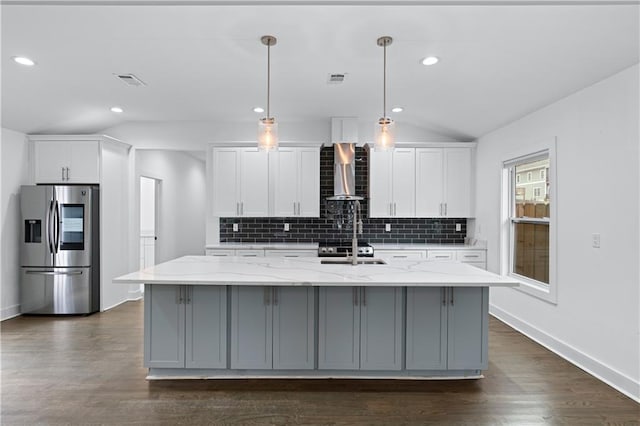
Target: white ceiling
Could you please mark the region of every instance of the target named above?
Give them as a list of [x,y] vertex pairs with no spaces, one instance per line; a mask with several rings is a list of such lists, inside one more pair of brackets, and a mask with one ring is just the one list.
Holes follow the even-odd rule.
[[[2,126],[26,133],[92,133],[125,126],[174,122],[255,123],[259,116],[251,109],[266,102],[266,47],[260,43],[260,36],[270,33],[279,39],[272,51],[272,114],[282,123],[328,120],[332,116],[354,116],[373,123],[382,113],[382,49],[375,44],[378,36],[391,35],[395,40],[388,50],[388,105],[403,105],[405,112],[393,115],[399,125],[414,126],[458,140],[471,140],[539,108],[639,62],[639,5],[464,5],[342,6],[312,5],[187,5],[45,5],[36,3],[26,6],[5,3],[2,7]],[[147,87],[128,87],[113,76],[131,72],[146,82]],[[26,55],[38,61],[35,67],[25,68],[9,60],[14,55]],[[327,75],[338,72],[348,74],[343,85],[327,85]],[[429,54],[442,58],[438,65],[427,68],[418,62]],[[117,116],[108,109],[115,104],[124,107],[125,113]]]

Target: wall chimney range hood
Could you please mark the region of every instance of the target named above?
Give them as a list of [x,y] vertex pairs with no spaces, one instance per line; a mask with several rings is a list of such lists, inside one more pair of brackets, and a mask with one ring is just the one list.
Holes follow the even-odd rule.
[[334,195],[326,200],[335,201],[347,201],[362,200],[365,198],[355,195],[355,143],[334,143]]

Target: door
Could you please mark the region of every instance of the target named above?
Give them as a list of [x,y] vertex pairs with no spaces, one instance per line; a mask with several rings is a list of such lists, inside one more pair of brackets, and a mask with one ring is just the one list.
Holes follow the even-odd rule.
[[156,256],[156,244],[158,232],[157,227],[158,222],[157,218],[158,214],[158,198],[160,181],[156,179],[142,176],[140,178],[140,199],[139,210],[140,212],[139,225],[140,234],[139,238],[140,248],[140,270],[156,264],[155,258]]
[[240,185],[240,215],[247,217],[264,217],[268,216],[269,192],[268,154],[266,151],[260,151],[256,148],[243,148],[241,152]]
[[445,159],[445,216],[457,218],[472,217],[471,198],[471,149],[467,148],[449,148],[444,151]]
[[441,217],[444,213],[443,201],[444,197],[443,188],[444,188],[443,155],[443,149],[439,148],[418,148],[416,152],[416,217]]
[[390,217],[393,215],[392,196],[392,151],[379,151],[369,150],[369,186],[370,196],[369,203],[370,217]]
[[298,209],[298,215],[304,217],[320,217],[320,162],[318,149],[313,149],[299,148],[298,182],[299,186]]
[[226,368],[227,358],[227,305],[226,286],[186,286],[186,311],[185,368]]
[[314,289],[301,287],[273,287],[272,303],[273,311],[273,369],[313,369],[315,349],[314,324]]
[[382,287],[363,287],[359,290],[361,295],[360,312],[360,370],[400,370],[402,366],[402,288]]
[[93,216],[92,206],[93,192],[91,187],[85,186],[54,186],[54,222],[57,222],[54,231],[54,265],[59,266],[92,266],[92,231],[99,232]]
[[441,370],[447,368],[447,312],[446,287],[408,287],[407,292],[406,329],[406,369],[411,370]]
[[144,301],[144,366],[150,368],[185,368],[185,321],[184,286],[178,285],[146,285]]
[[397,148],[393,150],[392,173],[392,204],[394,217],[415,217],[415,149],[411,148]]
[[319,291],[318,362],[318,369],[346,369],[357,370],[360,366],[360,324],[359,287],[321,287]]
[[92,312],[91,299],[91,268],[22,268],[21,286],[20,290],[21,296],[21,312],[37,314],[79,314]]
[[270,166],[273,171],[274,181],[274,215],[278,217],[289,217],[297,215],[298,191],[298,153],[296,148],[279,148],[277,151],[270,153]]
[[449,306],[448,311],[448,369],[486,369],[488,365],[487,355],[488,337],[488,288],[455,287],[448,289]]
[[214,148],[212,152],[213,182],[212,188],[213,192],[213,215],[223,217],[234,217],[239,216],[239,177],[240,151],[236,148]]
[[54,216],[53,186],[22,186],[20,197],[22,222],[20,259],[22,266],[41,267],[53,266],[53,246],[55,225],[53,222]]
[[272,369],[272,322],[271,295],[271,287],[247,286],[233,286],[231,290],[231,368],[238,369]]

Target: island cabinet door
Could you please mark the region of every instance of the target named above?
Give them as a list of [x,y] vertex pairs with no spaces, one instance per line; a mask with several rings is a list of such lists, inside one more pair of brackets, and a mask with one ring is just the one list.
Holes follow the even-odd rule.
[[361,287],[360,292],[360,370],[400,370],[402,366],[402,337],[403,329],[402,288],[382,287]]
[[190,368],[226,368],[227,358],[227,299],[225,286],[186,286],[186,358],[185,367]]
[[230,364],[233,369],[272,369],[272,315],[271,302],[272,292],[271,287],[257,286],[232,286],[231,291],[231,357]]
[[318,364],[318,369],[359,369],[360,357],[360,323],[359,288],[353,287],[323,287],[319,289]]
[[448,369],[486,369],[488,365],[487,355],[488,339],[488,288],[455,287],[448,289]]
[[443,287],[408,287],[407,292],[406,323],[406,369],[411,370],[439,370],[447,368],[447,289]]
[[315,331],[314,322],[315,318],[314,307],[314,289],[309,287],[273,287],[272,299],[273,315],[273,369],[314,369],[315,344]]
[[184,286],[178,285],[145,285],[144,310],[145,331],[144,338],[144,366],[150,368],[184,368],[185,364],[185,304],[181,302],[184,300]]

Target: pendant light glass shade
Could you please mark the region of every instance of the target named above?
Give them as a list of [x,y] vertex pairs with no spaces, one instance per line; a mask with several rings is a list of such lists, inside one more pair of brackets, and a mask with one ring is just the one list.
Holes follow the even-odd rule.
[[377,151],[382,151],[393,150],[395,146],[395,124],[393,120],[386,116],[386,47],[392,43],[393,39],[388,36],[384,36],[377,39],[377,45],[384,48],[383,77],[383,116],[376,122],[374,132],[374,149]]
[[262,118],[258,124],[258,149],[266,151],[277,150],[278,146],[278,124],[276,123],[274,118]]
[[270,50],[271,46],[276,45],[277,40],[274,36],[266,35],[260,38],[262,43],[267,46],[267,100],[266,117],[259,120],[258,127],[258,149],[264,151],[278,150],[278,125],[275,120],[275,118],[270,116]]
[[395,123],[392,119],[385,117],[380,119],[375,123],[374,136],[374,147],[376,151],[385,151],[394,149],[395,145]]

